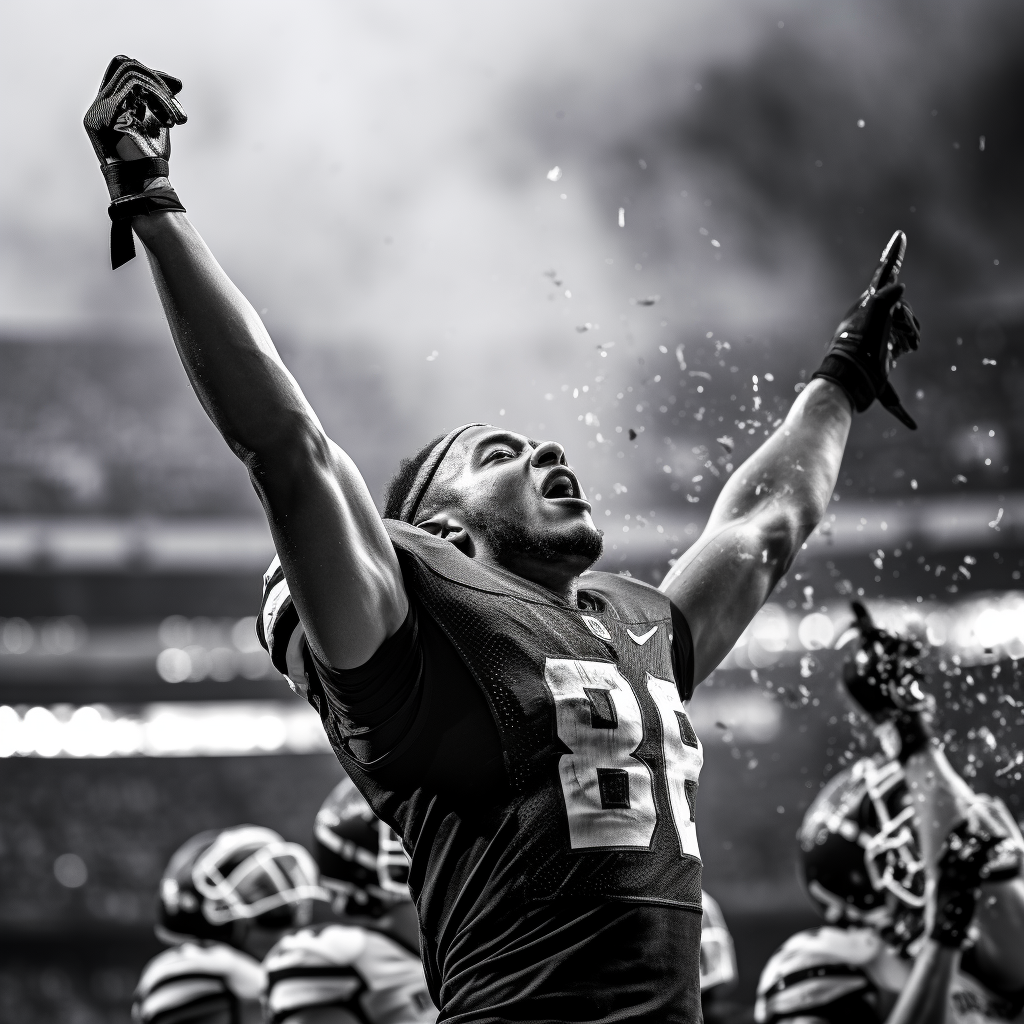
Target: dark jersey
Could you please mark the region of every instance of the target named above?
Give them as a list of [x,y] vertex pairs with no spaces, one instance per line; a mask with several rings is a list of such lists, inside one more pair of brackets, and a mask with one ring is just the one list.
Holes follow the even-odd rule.
[[579,1020],[686,1021],[699,1020],[700,866],[693,813],[703,750],[683,706],[692,689],[692,651],[688,626],[663,593],[636,580],[600,572],[582,576],[577,608],[508,571],[467,558],[451,544],[401,523],[387,521],[410,601],[409,619],[364,667],[344,673],[314,662],[278,568],[268,574],[260,631],[274,659],[317,708],[339,759],[378,815],[399,832],[411,857],[410,885],[419,913],[425,971],[442,1021]]

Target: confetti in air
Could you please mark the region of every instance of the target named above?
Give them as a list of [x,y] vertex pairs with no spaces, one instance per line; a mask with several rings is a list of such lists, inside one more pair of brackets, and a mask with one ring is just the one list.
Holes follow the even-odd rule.
[[556,182],[560,180],[562,176],[562,169],[557,165],[547,172],[546,179],[552,182]]

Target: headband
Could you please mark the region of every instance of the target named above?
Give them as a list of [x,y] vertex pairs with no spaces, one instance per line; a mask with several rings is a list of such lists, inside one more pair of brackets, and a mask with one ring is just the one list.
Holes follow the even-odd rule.
[[481,423],[469,423],[456,428],[439,440],[420,467],[402,505],[399,519],[414,526],[414,516],[437,470],[453,444],[464,431],[473,427],[487,426]]

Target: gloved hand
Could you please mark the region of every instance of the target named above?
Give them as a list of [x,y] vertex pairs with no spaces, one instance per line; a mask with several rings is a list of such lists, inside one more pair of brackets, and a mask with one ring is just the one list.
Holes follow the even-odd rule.
[[182,87],[180,80],[148,68],[133,59],[120,55],[112,60],[105,71],[98,95],[85,115],[84,126],[99,160],[112,202],[108,210],[111,220],[111,258],[114,269],[133,259],[135,252],[130,223],[132,216],[164,210],[185,210],[167,179],[170,151],[170,127],[187,122],[186,115],[175,97]]
[[877,725],[893,723],[900,740],[900,760],[904,762],[913,754],[924,747],[931,736],[930,721],[935,705],[934,698],[921,689],[923,674],[920,664],[922,645],[914,639],[906,639],[879,629],[861,602],[851,602],[861,640],[853,659],[844,665],[844,682],[851,696]]
[[896,283],[906,249],[906,234],[897,230],[882,253],[880,262],[867,289],[845,315],[832,338],[821,366],[812,377],[828,379],[843,389],[858,412],[864,411],[876,399],[910,429],[916,429],[916,423],[902,405],[888,378],[898,358],[907,352],[918,348],[920,340],[920,325],[910,306],[902,298],[905,286]]
[[935,897],[935,918],[930,935],[938,944],[952,948],[962,948],[967,941],[968,931],[975,912],[980,884],[1003,881],[1017,877],[1021,873],[1022,857],[1019,843],[994,809],[990,800],[980,798],[969,811],[967,819],[954,828],[947,837],[939,863],[939,875]]

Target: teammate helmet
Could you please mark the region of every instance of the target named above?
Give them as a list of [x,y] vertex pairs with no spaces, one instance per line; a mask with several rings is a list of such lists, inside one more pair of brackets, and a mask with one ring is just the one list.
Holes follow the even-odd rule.
[[317,814],[314,826],[314,853],[324,885],[346,898],[348,913],[369,916],[380,916],[396,903],[410,899],[408,883],[409,861],[399,837],[386,823],[378,819],[364,798],[349,779],[345,779],[330,793]]
[[876,922],[882,924],[892,916],[887,910],[887,893],[895,897],[899,907],[919,917],[925,903],[925,873],[913,820],[913,811],[902,767],[896,761],[882,762],[866,757],[838,774],[822,790],[807,811],[798,834],[804,884],[830,923]]
[[330,896],[318,883],[316,864],[307,850],[299,844],[286,842],[272,829],[247,825],[200,833],[183,844],[171,858],[160,882],[158,931],[176,939],[183,936],[232,942],[237,933],[236,922],[252,922],[267,928],[287,928],[307,923],[311,913],[311,899],[330,900]]

